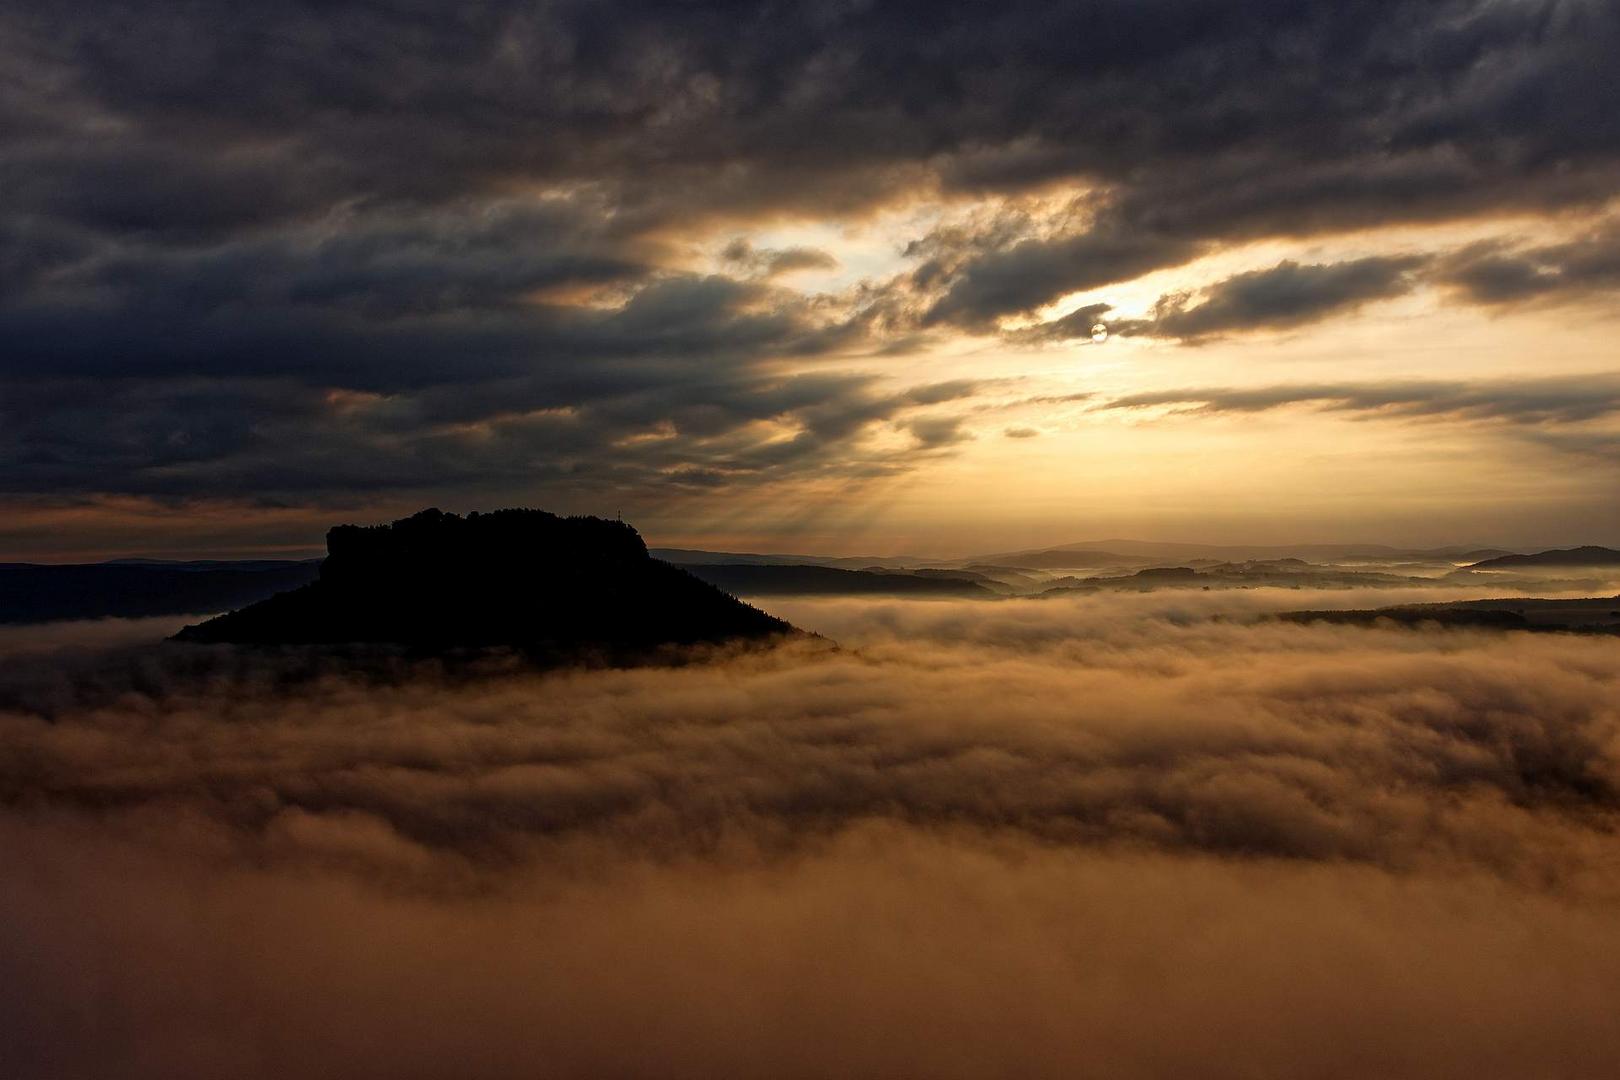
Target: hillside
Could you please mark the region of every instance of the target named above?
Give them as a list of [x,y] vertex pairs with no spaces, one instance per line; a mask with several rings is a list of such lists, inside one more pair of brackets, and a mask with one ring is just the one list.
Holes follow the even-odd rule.
[[1372,609],[1298,611],[1282,613],[1278,619],[1299,623],[1317,622],[1369,626],[1384,624],[1412,627],[1430,625],[1539,631],[1614,634],[1620,633],[1620,596],[1569,599],[1505,598],[1396,606]]
[[209,613],[243,606],[315,580],[319,563],[289,561],[168,563],[153,561],[126,561],[92,564],[7,564],[0,567],[0,624],[117,617],[128,618]]
[[392,643],[427,650],[503,646],[550,653],[585,648],[632,649],[793,633],[795,629],[671,565],[652,559],[637,531],[624,523],[586,517],[562,518],[539,510],[517,509],[462,517],[431,509],[385,526],[337,526],[327,533],[328,555],[315,582],[186,629],[175,637],[182,641],[280,644]]
[[976,561],[1023,567],[1057,568],[1070,566],[1125,565],[1170,562],[1184,565],[1202,559],[1223,562],[1301,558],[1315,562],[1417,560],[1428,562],[1468,561],[1509,554],[1498,549],[1457,546],[1421,549],[1374,544],[1263,544],[1227,545],[1111,539],[1073,543],[1047,548],[988,554],[974,557]]
[[1484,560],[1471,564],[1470,569],[1494,569],[1552,567],[1620,567],[1620,550],[1598,546],[1589,545],[1568,549],[1558,549],[1529,554],[1510,554]]

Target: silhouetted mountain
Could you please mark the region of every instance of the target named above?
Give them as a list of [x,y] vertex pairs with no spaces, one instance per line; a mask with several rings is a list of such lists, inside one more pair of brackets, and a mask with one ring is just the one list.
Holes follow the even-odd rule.
[[1142,566],[1159,560],[1145,556],[1129,555],[1108,551],[1086,549],[1082,550],[1060,549],[1055,550],[996,555],[988,558],[1007,563],[1018,569],[1122,568]]
[[1206,569],[1241,563],[1305,564],[1316,566],[1342,564],[1343,569],[1372,563],[1385,574],[1406,570],[1422,574],[1448,570],[1456,565],[1511,554],[1505,550],[1457,545],[1424,549],[1371,544],[1219,545],[1118,539],[1075,543],[1055,547],[958,558],[922,558],[914,556],[858,557],[745,553],[672,548],[652,548],[653,556],[680,565],[808,565],[891,573],[927,570],[967,570],[991,580],[980,582],[995,590],[997,581],[1013,592],[1038,591],[1050,571],[1081,570],[1095,572],[1178,566]]
[[1200,559],[1234,562],[1296,558],[1319,560],[1385,561],[1406,558],[1436,562],[1475,560],[1509,553],[1499,550],[1455,546],[1425,549],[1414,549],[1375,544],[1337,544],[1227,545],[1112,539],[1059,545],[1055,547],[975,556],[972,560],[1016,567],[1046,568],[1141,565],[1145,563],[1186,565]]
[[94,564],[6,564],[0,567],[0,624],[111,617],[126,618],[209,613],[243,606],[316,579],[319,565],[316,561],[285,562],[279,561],[169,563],[152,560],[131,560]]
[[[1163,588],[1191,588],[1216,589],[1278,587],[1298,589],[1313,588],[1408,587],[1464,583],[1452,581],[1452,577],[1405,576],[1332,566],[1317,566],[1295,558],[1208,564],[1201,560],[1199,566],[1151,567],[1130,573],[1079,578],[1069,576],[1051,581],[1039,595],[1052,596],[1076,592],[1094,592],[1101,589],[1147,591]],[[1463,572],[1472,584],[1478,579]]]
[[1512,554],[1487,559],[1472,564],[1469,569],[1495,569],[1545,567],[1620,567],[1620,551],[1605,547],[1588,545],[1574,548],[1551,550],[1530,554]]
[[1093,592],[1099,589],[1115,589],[1148,591],[1165,587],[1176,588],[1202,585],[1207,587],[1220,580],[1189,566],[1148,568],[1125,575],[1086,577],[1086,578],[1064,577],[1053,582],[1040,595],[1049,596],[1078,592]]
[[317,558],[294,560],[243,559],[237,560],[204,559],[192,560],[178,560],[136,557],[126,557],[107,561],[97,565],[142,567],[168,569],[180,571],[208,571],[224,569],[239,570],[268,570],[282,568],[292,565],[305,565],[317,568],[321,560]]
[[1134,580],[1146,583],[1162,583],[1196,581],[1204,578],[1205,574],[1190,567],[1159,567],[1142,570],[1131,576]]
[[1509,555],[1517,553],[1500,549],[1485,548],[1464,550],[1443,549],[1427,552],[1423,551],[1408,553],[1417,557],[1437,556],[1451,559],[1459,563],[1472,563],[1487,559]]
[[718,565],[693,565],[686,568],[690,574],[727,591],[747,595],[811,595],[884,594],[988,598],[997,594],[976,581],[932,574],[884,573],[807,565],[722,564]]
[[1620,596],[1570,599],[1506,598],[1398,606],[1374,609],[1287,612],[1277,617],[1286,621],[1306,623],[1315,622],[1369,626],[1384,623],[1413,627],[1428,625],[1611,634],[1620,634]]
[[969,564],[962,569],[977,573],[1026,592],[1040,585],[1043,579],[1038,576],[1026,573],[1016,568],[986,564]]
[[999,595],[1010,595],[1027,590],[1018,585],[1004,580],[997,576],[967,569],[922,567],[920,568],[886,572],[928,579],[970,582]]
[[650,558],[638,532],[624,523],[588,517],[562,518],[539,510],[515,509],[461,517],[431,509],[385,526],[337,526],[327,533],[328,554],[316,582],[184,630],[175,637],[184,641],[276,644],[392,643],[430,651],[507,645],[538,654],[557,654],[585,648],[618,651],[797,632],[788,624],[743,603],[674,566]]

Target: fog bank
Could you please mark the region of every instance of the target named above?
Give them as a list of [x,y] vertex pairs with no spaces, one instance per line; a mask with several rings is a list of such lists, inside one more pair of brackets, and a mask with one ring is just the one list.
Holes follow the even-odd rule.
[[132,645],[0,661],[0,849],[9,884],[0,893],[0,1073],[14,1077],[863,1076],[1608,1076],[1620,1065],[1620,846],[1614,834],[1620,778],[1620,645],[1610,638],[1286,625],[1251,618],[1269,605],[1311,606],[1313,596],[1257,591],[1242,598],[1156,595],[1007,602],[803,601],[772,610],[843,644],[738,652],[679,667],[534,673],[497,665],[475,677],[426,665],[363,678],[263,654]]

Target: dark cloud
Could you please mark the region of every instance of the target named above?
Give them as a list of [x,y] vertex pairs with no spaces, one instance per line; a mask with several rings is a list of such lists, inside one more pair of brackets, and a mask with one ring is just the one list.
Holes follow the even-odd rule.
[[1347,311],[1374,300],[1398,296],[1412,287],[1411,273],[1425,261],[1414,257],[1370,257],[1341,263],[1303,265],[1286,259],[1273,268],[1235,275],[1205,289],[1196,303],[1186,294],[1161,297],[1150,320],[1115,324],[1114,332],[1193,339],[1235,331],[1261,330],[1296,327]]
[[1611,293],[1620,286],[1620,225],[1611,222],[1575,240],[1564,243],[1519,249],[1507,248],[1500,244],[1482,244],[1464,250],[1447,259],[1440,278],[1473,303],[1497,306],[1528,302],[1570,301],[1599,292]]
[[802,270],[830,270],[839,267],[838,261],[825,251],[807,247],[793,247],[782,249],[757,249],[746,240],[740,239],[727,245],[722,254],[726,261],[759,275],[770,277]]
[[1148,234],[1109,234],[1095,230],[1076,236],[1050,240],[1024,240],[1012,247],[969,260],[941,298],[925,312],[924,325],[948,322],[974,329],[988,329],[998,316],[1030,310],[1069,292],[1132,278],[1158,267],[1188,260],[1199,250],[1190,242]]
[[769,275],[775,275],[810,269],[836,269],[839,265],[836,259],[824,251],[812,248],[790,248],[769,252],[766,268]]
[[[207,139],[265,177],[293,170],[324,200],[355,194],[421,200],[530,177],[621,181],[647,203],[700,205],[750,189],[751,202],[846,199],[825,180],[941,159],[949,182],[982,190],[1088,175],[1149,187],[1186,162],[1246,163],[1251,177],[1347,162],[1396,165],[1439,149],[1458,149],[1467,179],[1534,178],[1542,167],[1608,162],[1615,148],[1614,87],[1602,68],[1618,34],[1612,9],[1599,2],[1511,4],[1280,0],[1257,12],[1210,0],[1189,4],[1094,2],[1066,6],[966,4],[674,6],[639,3],[486,4],[449,14],[410,5],[279,6],[245,22],[219,0],[153,13],[146,4],[108,3],[94,24],[70,21],[51,5],[15,0],[8,7],[12,64],[24,74],[10,110],[33,131],[75,131],[114,118],[139,146]],[[670,177],[721,164],[732,170],[688,191],[657,193]]]
[[874,465],[855,445],[872,424],[973,391],[963,382],[881,391],[871,377],[830,373],[789,377],[772,368],[776,360],[830,355],[862,334],[788,293],[729,277],[660,271],[648,264],[649,244],[614,236],[607,208],[586,196],[458,207],[431,213],[350,214],[338,228],[280,233],[201,248],[171,249],[142,245],[90,257],[0,312],[0,325],[12,345],[0,360],[0,477],[8,493],[93,492],[277,498],[466,489],[618,492],[621,497],[700,476],[752,480]]
[[[1355,310],[1373,301],[1398,297],[1432,281],[1448,286],[1470,303],[1493,306],[1532,301],[1570,301],[1613,290],[1620,282],[1620,228],[1609,223],[1574,241],[1536,248],[1512,249],[1499,242],[1482,243],[1441,255],[1372,256],[1338,263],[1304,265],[1287,259],[1273,267],[1234,275],[1198,291],[1163,295],[1146,319],[1117,319],[1109,323],[1110,333],[1173,338],[1195,342],[1205,337],[1299,327]],[[1111,307],[1105,303],[1093,303],[1055,320],[1008,333],[1013,340],[1038,342],[1083,339]]]
[[955,416],[926,416],[905,421],[904,426],[915,438],[921,447],[929,449],[941,448],[974,439],[973,433],[962,428],[963,418]]
[[1503,421],[1521,424],[1576,424],[1620,415],[1620,380],[1604,376],[1571,376],[1513,380],[1482,380],[1474,382],[1419,381],[1354,384],[1288,384],[1239,389],[1213,388],[1158,391],[1119,397],[1097,407],[1105,409],[1130,409],[1177,405],[1181,410],[1202,413],[1255,412],[1295,405],[1309,405],[1333,411],[1403,417],[1424,417]]
[[682,378],[679,371],[649,385],[601,386],[579,405],[550,387],[520,381],[466,394],[390,395],[338,394],[276,382],[225,380],[99,382],[123,393],[113,402],[87,391],[83,379],[23,383],[1,403],[0,463],[10,492],[59,495],[102,491],[108,474],[121,476],[121,489],[145,495],[235,497],[246,491],[259,500],[332,498],[342,493],[456,493],[458,498],[494,497],[538,483],[561,498],[600,500],[609,488],[630,507],[647,504],[661,488],[695,482],[711,488],[720,477],[738,485],[906,468],[907,452],[867,447],[864,440],[878,424],[897,423],[916,434],[923,449],[961,440],[949,420],[905,418],[913,410],[974,395],[975,383],[954,382],[890,391],[869,375],[829,374],[786,377],[741,373]]
[[1620,946],[1612,836],[1620,803],[1614,648],[1601,639],[1277,624],[1251,618],[1281,605],[1333,603],[1333,595],[1259,590],[1236,598],[1181,594],[994,603],[804,601],[783,612],[845,646],[714,653],[675,668],[535,674],[495,663],[475,674],[379,657],[367,678],[290,656],[149,647],[100,652],[126,635],[104,626],[59,629],[51,643],[0,636],[0,710],[0,974],[0,1068],[8,1077],[581,1076],[1189,1075],[1608,1076],[1620,1055],[1611,1016]]
[[1538,444],[1556,452],[1589,459],[1602,465],[1612,465],[1620,463],[1620,431],[1586,431],[1544,430],[1531,432],[1529,437]]
[[[279,375],[350,389],[408,389],[428,384],[469,383],[522,373],[560,381],[605,380],[638,362],[702,359],[733,365],[767,356],[814,354],[832,348],[839,335],[792,298],[729,278],[657,272],[601,233],[593,204],[556,206],[486,207],[426,219],[353,221],[333,235],[319,230],[184,252],[146,249],[110,254],[51,276],[49,283],[0,311],[0,328],[11,340],[0,373],[12,377],[106,373],[120,376]],[[603,293],[599,304],[566,303],[554,298],[559,289]]]
[[1010,332],[1007,336],[1016,341],[1027,342],[1068,341],[1090,338],[1094,326],[1112,310],[1112,305],[1105,303],[1094,303],[1085,305],[1066,315],[1044,323]]
[[[14,491],[54,483],[112,493],[150,491],[159,465],[169,490],[213,491],[251,445],[268,472],[303,476],[305,490],[414,483],[432,473],[456,483],[467,455],[413,451],[384,467],[351,450],[369,431],[320,432],[309,426],[323,392],[374,394],[389,401],[388,438],[410,447],[446,444],[435,423],[511,425],[513,412],[568,409],[581,435],[524,432],[542,457],[558,438],[601,448],[673,428],[719,436],[735,418],[776,415],[735,388],[771,385],[783,359],[910,351],[946,327],[981,332],[1070,292],[1133,277],[1238,240],[1410,221],[1594,205],[1612,194],[1620,161],[1620,101],[1608,60],[1620,46],[1620,16],[1601,0],[1430,3],[1413,0],[1042,4],[811,4],[483,3],[441,9],[410,3],[263,4],[249,16],[222,0],[163,6],[110,0],[89,20],[62,4],[9,0],[0,8],[0,188],[0,394],[7,403],[37,401],[72,379],[80,400],[8,437]],[[844,298],[804,298],[770,281],[795,269],[832,269],[824,251],[736,249],[719,278],[680,268],[683,234],[814,215],[850,217],[919,193],[962,199],[1078,191],[1060,210],[992,212],[985,227],[945,227],[911,245],[912,271]],[[1252,311],[1275,322],[1337,309],[1395,286],[1364,265],[1355,281],[1299,266],[1293,283],[1251,281],[1172,316],[1193,333],[1215,332]],[[1475,299],[1612,287],[1612,257],[1577,244],[1502,255],[1528,264],[1458,263],[1452,281]],[[161,409],[100,425],[122,399],[171,402],[231,379],[217,424],[176,423]],[[825,432],[859,430],[835,380],[809,428],[816,468],[836,457]],[[678,456],[661,466],[714,477],[747,473]],[[556,456],[528,475],[535,493],[568,468]],[[143,464],[135,452],[166,428],[176,445]],[[611,418],[642,417],[636,432]]]
[[356,199],[431,203],[528,182],[610,184],[633,219],[737,207],[835,207],[882,196],[930,171],[958,190],[1007,192],[1063,178],[1102,181],[1119,201],[1116,237],[1146,232],[1211,235],[1272,226],[1282,216],[1324,224],[1370,214],[1441,213],[1455,199],[1557,199],[1548,184],[1593,193],[1620,140],[1605,62],[1620,34],[1611,6],[1592,0],[1544,3],[1279,0],[1258,12],[1215,0],[1193,3],[967,4],[669,6],[638,3],[484,4],[449,14],[406,4],[279,5],[245,21],[219,0],[160,11],[125,2],[103,4],[93,25],[32,0],[8,3],[6,120],[22,138],[8,160],[14,176],[32,178],[28,199],[97,228],[216,231],[312,215]]

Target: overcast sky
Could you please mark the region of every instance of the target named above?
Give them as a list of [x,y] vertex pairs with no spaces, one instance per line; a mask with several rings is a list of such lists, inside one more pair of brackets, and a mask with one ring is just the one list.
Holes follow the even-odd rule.
[[656,544],[846,553],[960,553],[1118,536],[1221,541],[1381,540],[1404,544],[1620,542],[1620,6],[1609,0],[1088,0],[1071,3],[318,2],[0,2],[0,558],[305,552],[335,520],[377,520],[432,504],[453,510],[519,505],[626,517]]

